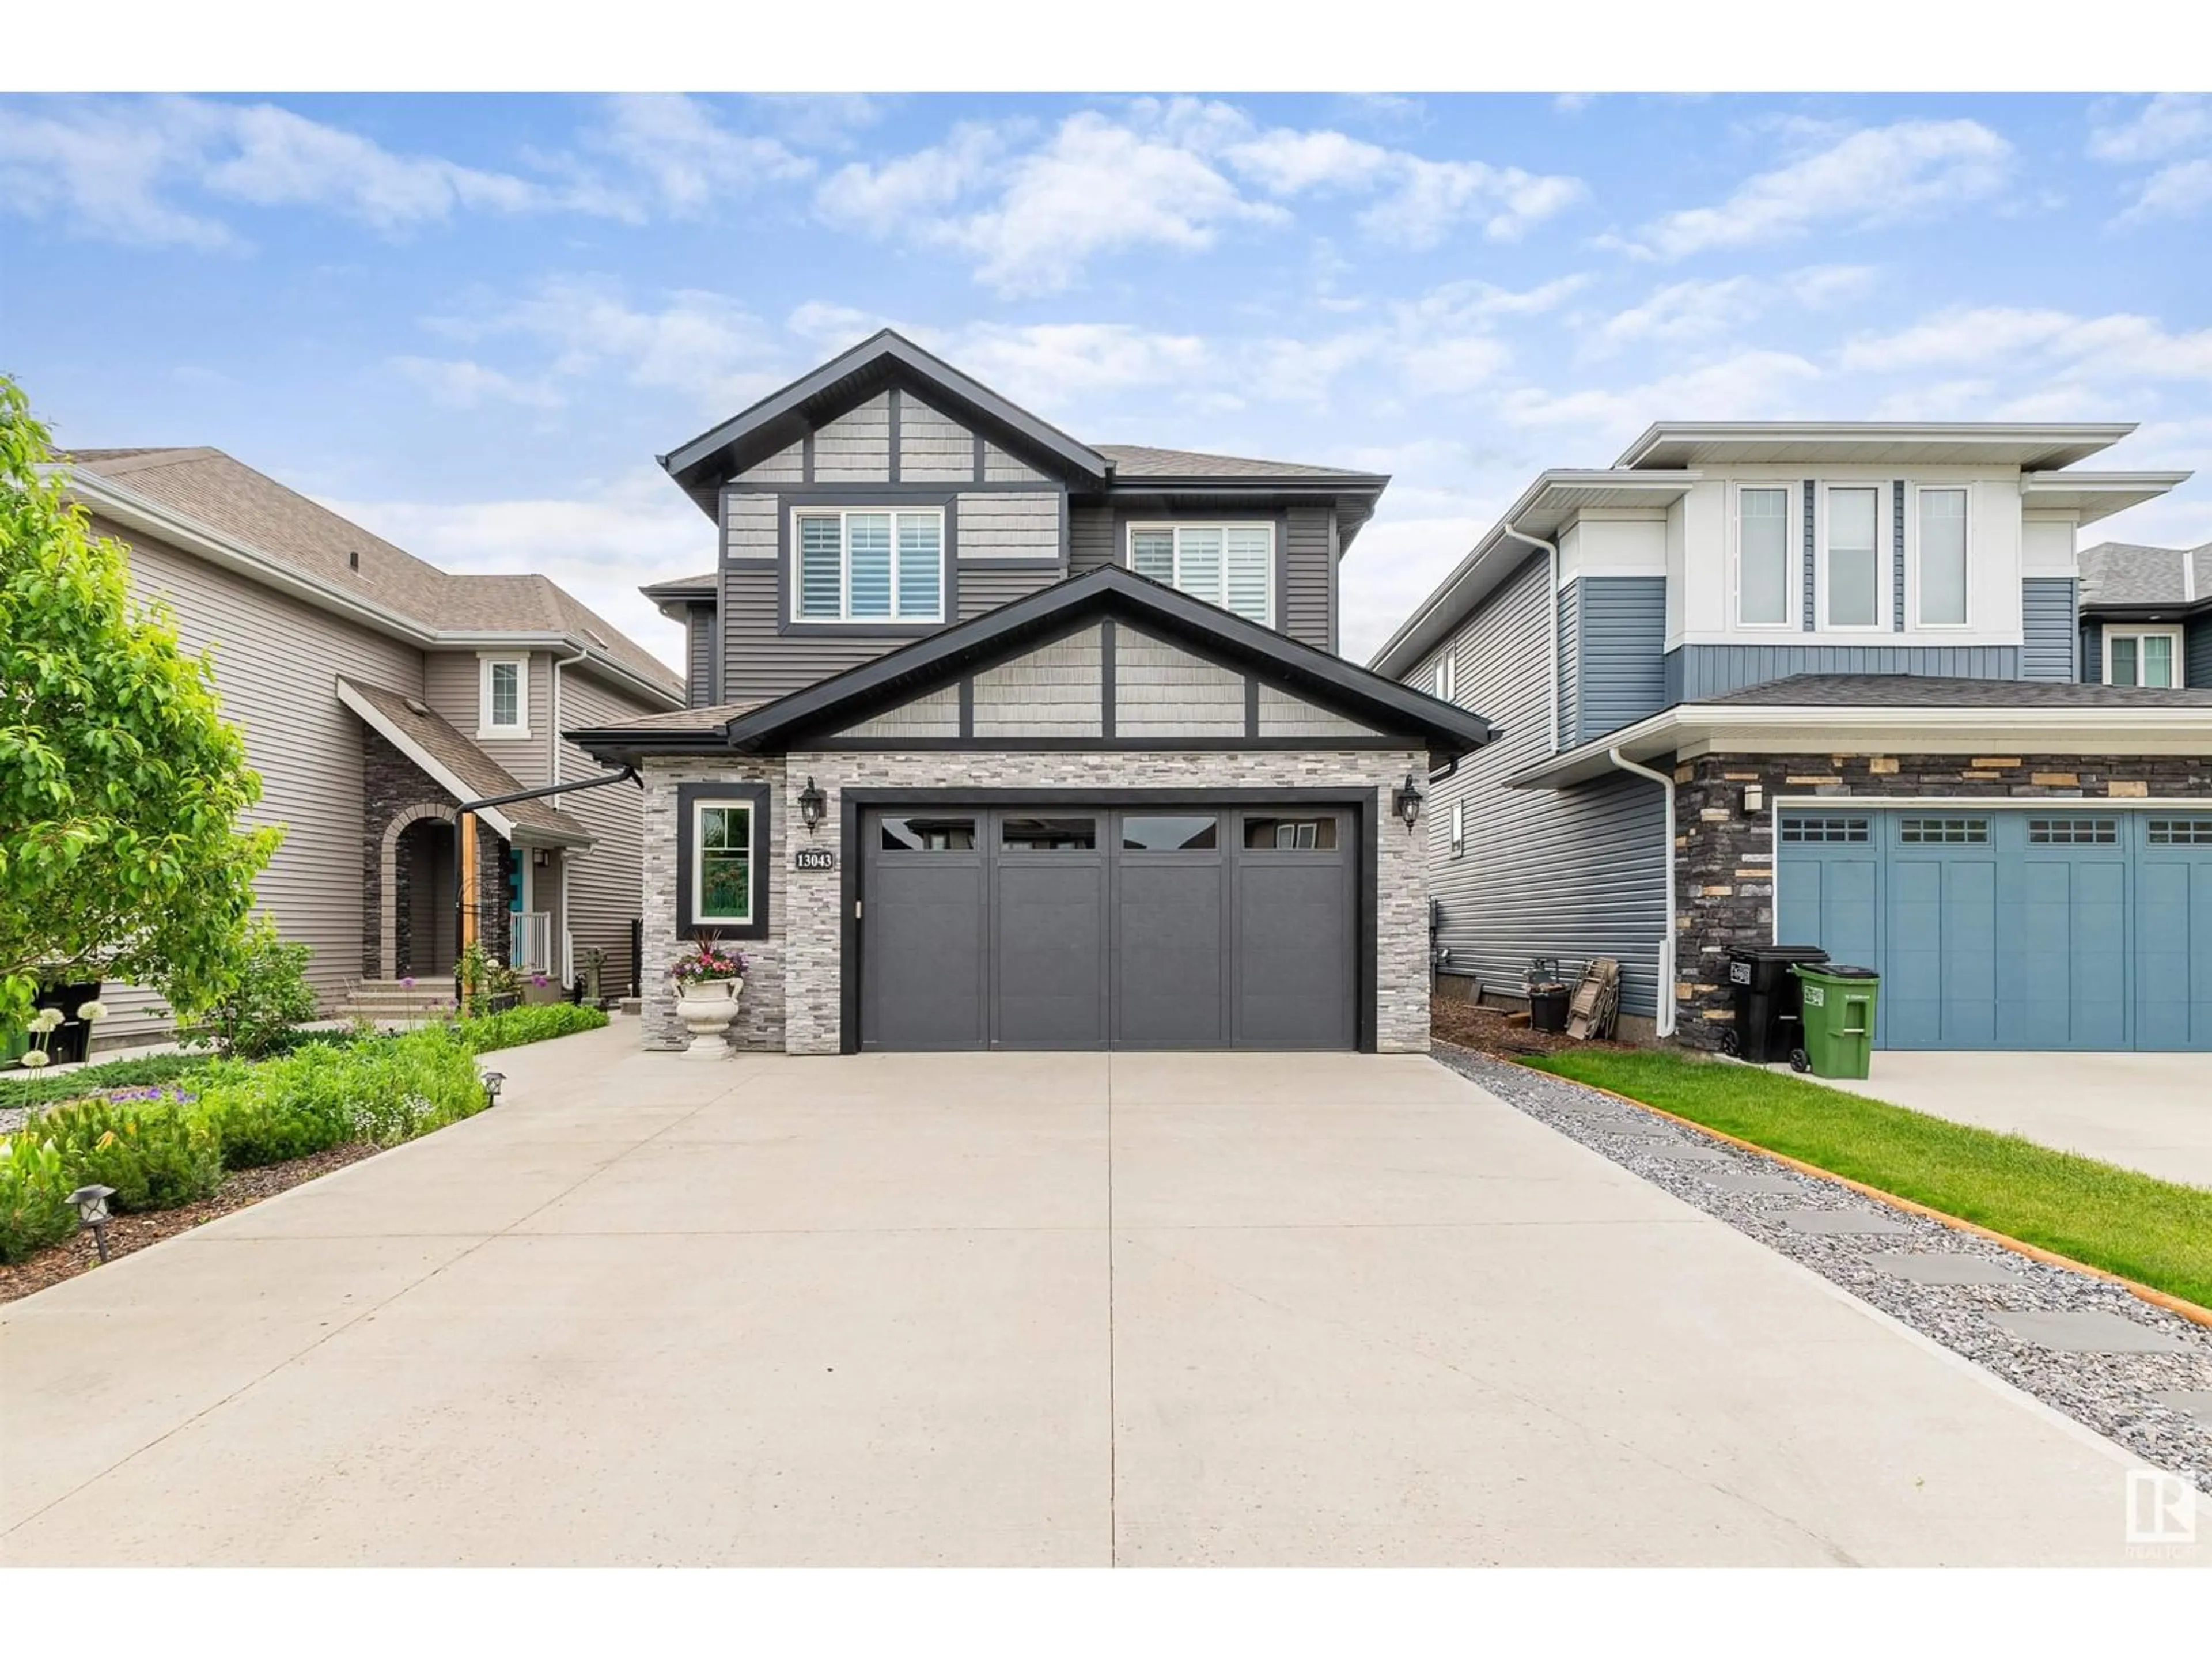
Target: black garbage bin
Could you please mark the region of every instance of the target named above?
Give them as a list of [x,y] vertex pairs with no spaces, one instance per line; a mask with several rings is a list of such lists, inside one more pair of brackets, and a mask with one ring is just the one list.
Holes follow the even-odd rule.
[[1826,951],[1813,945],[1738,946],[1730,951],[1729,978],[1734,1001],[1734,1027],[1723,1035],[1723,1051],[1759,1065],[1785,1061],[1802,1046],[1801,982],[1790,971],[1791,963],[1823,964],[1829,959]]
[[44,987],[36,996],[35,1007],[39,1010],[55,1009],[64,1015],[62,1024],[51,1034],[44,1048],[52,1063],[76,1063],[88,1059],[90,1024],[76,1017],[76,1009],[97,999],[100,989],[97,981],[80,984]]

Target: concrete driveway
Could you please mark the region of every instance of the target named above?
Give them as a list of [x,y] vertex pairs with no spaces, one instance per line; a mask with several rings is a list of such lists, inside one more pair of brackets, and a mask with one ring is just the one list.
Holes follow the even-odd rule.
[[2122,1452],[1420,1057],[1025,1055],[747,1059],[710,1068],[634,1053],[623,1027],[501,1055],[510,1097],[496,1110],[0,1311],[0,1559],[10,1563],[1483,1564],[2115,1562],[2124,1559]]
[[2212,1055],[2174,1053],[1946,1052],[1883,1051],[1874,1055],[1869,1080],[1830,1080],[1833,1085],[1955,1121],[2022,1135],[2029,1139],[2186,1184],[2212,1187]]

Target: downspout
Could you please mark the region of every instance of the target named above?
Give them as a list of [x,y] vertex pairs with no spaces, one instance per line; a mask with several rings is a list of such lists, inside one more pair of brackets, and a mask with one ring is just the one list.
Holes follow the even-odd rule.
[[1545,550],[1548,556],[1546,617],[1549,671],[1547,687],[1547,743],[1550,754],[1560,752],[1559,727],[1560,713],[1559,691],[1560,665],[1558,619],[1558,605],[1560,554],[1555,543],[1523,532],[1510,525],[1500,525],[1503,533],[1522,543]]
[[[562,669],[586,659],[590,652],[580,647],[574,656],[552,661],[550,692],[550,783],[557,786],[561,781],[562,714],[561,706]],[[569,924],[569,872],[574,848],[562,848],[560,866],[559,891],[562,925],[560,983],[564,993],[574,984],[572,937]]]
[[1674,846],[1675,784],[1672,776],[1629,760],[1616,747],[1607,749],[1607,758],[1616,769],[1659,784],[1663,796],[1662,866],[1664,875],[1664,924],[1657,956],[1658,994],[1656,1000],[1655,1031],[1659,1036],[1671,1036],[1675,1031],[1676,860]]

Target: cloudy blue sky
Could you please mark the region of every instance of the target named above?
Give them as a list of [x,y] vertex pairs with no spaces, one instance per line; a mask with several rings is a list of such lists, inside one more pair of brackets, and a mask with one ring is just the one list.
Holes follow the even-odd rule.
[[[634,588],[712,563],[710,530],[652,459],[886,322],[1080,436],[1382,469],[1396,480],[1346,564],[1346,652],[1363,657],[1541,467],[1602,465],[1653,418],[1906,417],[2140,421],[2110,465],[2212,467],[2212,100],[2179,97],[1268,97],[1206,98],[56,97],[0,100],[0,369],[17,375],[65,445],[216,444],[418,553],[459,568],[545,570],[665,655],[678,642]],[[2106,527],[2137,541],[2212,540],[2212,476]]]

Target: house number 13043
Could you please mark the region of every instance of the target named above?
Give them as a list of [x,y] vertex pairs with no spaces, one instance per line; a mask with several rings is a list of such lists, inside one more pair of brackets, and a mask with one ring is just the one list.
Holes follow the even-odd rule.
[[799,870],[827,871],[836,868],[836,854],[833,849],[823,848],[802,848],[793,851],[793,868]]

